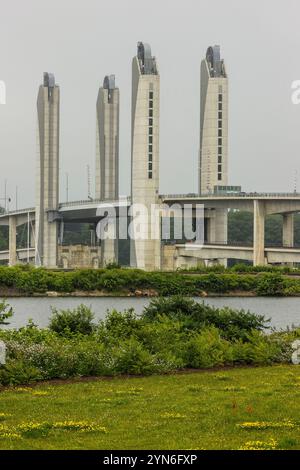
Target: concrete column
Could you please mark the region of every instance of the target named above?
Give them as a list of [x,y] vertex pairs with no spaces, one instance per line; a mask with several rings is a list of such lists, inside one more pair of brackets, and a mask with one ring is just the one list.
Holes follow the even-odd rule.
[[253,266],[260,265],[265,265],[265,257],[264,253],[265,249],[265,210],[264,201],[254,200],[254,229],[253,238],[254,242],[253,247]]
[[31,248],[35,248],[35,241],[36,237],[35,232],[35,223],[33,222],[31,222],[30,229],[30,246]]
[[13,266],[17,264],[17,252],[16,241],[17,229],[16,231],[17,225],[17,221],[16,217],[10,215],[9,220],[9,266]]
[[[226,209],[217,209],[210,212],[209,217],[205,220],[207,220],[207,242],[210,244],[221,244],[226,245],[228,239],[227,235],[228,213]],[[220,264],[227,266],[227,259],[222,258],[217,261]]]
[[118,253],[117,230],[117,221],[113,218],[109,219],[105,228],[104,238],[101,241],[101,266],[104,267],[112,263],[118,263]]
[[222,244],[226,245],[227,243],[227,234],[228,214],[227,209],[216,209],[216,220],[215,218],[216,225],[215,230],[216,228],[216,233],[215,237],[218,244]]
[[222,244],[227,245],[227,223],[228,215],[226,209],[216,209],[209,212],[207,219],[206,217],[207,229],[207,242],[211,244]]
[[283,247],[293,247],[294,243],[294,218],[293,214],[283,214],[283,233],[282,231],[283,236],[282,239],[283,243]]
[[207,230],[207,243],[212,244],[216,242],[216,237],[215,239],[216,233],[216,216],[215,211],[209,211],[208,217],[206,218]]

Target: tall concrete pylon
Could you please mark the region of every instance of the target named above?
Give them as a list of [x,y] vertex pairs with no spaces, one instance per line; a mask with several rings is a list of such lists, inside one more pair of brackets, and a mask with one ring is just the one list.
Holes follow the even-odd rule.
[[37,173],[36,212],[36,264],[50,268],[57,266],[58,258],[58,230],[59,186],[59,133],[60,91],[59,87],[55,82],[55,78],[53,74],[49,73],[44,73],[44,79],[42,84],[39,89],[37,103],[38,122],[37,139],[38,152]]
[[117,200],[119,196],[119,90],[115,85],[115,75],[105,76],[103,85],[99,90],[96,107],[96,163],[95,186],[95,193],[96,199],[107,200]]
[[131,234],[131,247],[130,251],[131,265],[143,269],[149,270],[160,269],[160,239],[155,239],[153,231],[160,234],[158,218],[151,217],[151,209],[158,203],[159,189],[159,130],[160,108],[160,79],[156,59],[152,56],[150,46],[139,41],[137,49],[137,55],[133,58],[132,67],[132,143],[131,166],[131,207],[132,211]]
[[213,193],[215,185],[224,186],[228,184],[228,79],[224,61],[220,55],[220,46],[208,47],[205,59],[202,60],[201,65],[200,102],[200,142],[198,179],[199,185],[199,193],[204,194]]
[[[109,75],[104,78],[103,86],[99,89],[96,107],[96,147],[95,198],[103,201],[119,199],[119,95],[119,90],[115,85],[115,75]],[[105,230],[105,235],[107,238],[101,240],[101,265],[105,266],[108,264],[118,262],[118,249],[117,232],[118,226],[116,218],[109,218]]]
[[[200,141],[198,178],[199,194],[210,194],[214,192],[216,186],[227,186],[228,182],[228,78],[224,61],[221,57],[220,50],[220,46],[216,45],[207,49],[206,56],[201,63],[200,102]],[[221,209],[216,209],[212,217],[206,220],[207,226],[208,242],[212,243],[227,244],[227,221],[228,217],[227,210]],[[219,260],[220,263],[226,264],[226,262]]]

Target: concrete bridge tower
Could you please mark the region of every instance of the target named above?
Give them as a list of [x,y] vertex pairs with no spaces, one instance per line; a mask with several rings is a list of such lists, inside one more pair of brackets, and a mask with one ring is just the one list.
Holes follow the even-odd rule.
[[[96,154],[95,195],[96,199],[104,200],[119,200],[119,90],[115,85],[115,75],[105,76],[103,85],[99,90],[96,106]],[[104,266],[110,263],[118,263],[117,220],[113,217],[112,219],[108,218],[107,224],[105,228],[105,235],[107,238],[101,240],[101,265]]]
[[37,182],[36,203],[36,265],[41,265],[50,268],[57,266],[58,250],[58,227],[59,187],[59,122],[60,92],[59,87],[55,82],[55,78],[53,74],[49,73],[44,73],[44,80],[39,89],[37,102],[38,122],[37,140],[38,146]]
[[158,203],[159,185],[159,129],[160,107],[160,78],[155,57],[152,56],[150,47],[147,43],[138,42],[137,55],[133,58],[132,69],[132,128],[131,183],[131,213],[132,217],[131,228],[131,247],[130,254],[132,266],[148,270],[160,269],[160,241],[159,216],[151,218],[151,209]]
[[115,85],[115,75],[105,76],[103,85],[99,90],[96,107],[96,169],[95,192],[96,199],[107,200],[117,200],[119,196],[119,90]]
[[[201,65],[200,112],[200,140],[199,163],[199,194],[209,194],[214,192],[216,186],[227,186],[228,182],[228,78],[224,62],[220,54],[220,46],[215,45],[207,49],[206,57],[202,60]],[[207,241],[211,243],[227,244],[227,210],[221,209],[217,209],[210,212],[210,216],[206,221],[206,225]]]
[[205,194],[214,192],[214,187],[218,185],[228,185],[228,83],[228,79],[224,62],[221,58],[220,53],[220,46],[214,46],[207,49],[206,57],[201,63],[200,114],[200,141],[199,164],[199,193]]

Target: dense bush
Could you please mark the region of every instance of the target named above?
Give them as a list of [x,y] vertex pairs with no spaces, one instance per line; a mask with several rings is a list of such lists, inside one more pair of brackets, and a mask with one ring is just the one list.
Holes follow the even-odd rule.
[[68,292],[81,291],[85,292],[98,290],[109,293],[127,293],[135,294],[140,290],[143,295],[143,290],[152,292],[162,296],[180,295],[187,296],[196,296],[203,295],[203,292],[222,294],[232,292],[254,292],[258,295],[294,295],[300,293],[300,281],[298,277],[291,278],[284,275],[288,273],[293,274],[299,274],[300,270],[283,267],[272,267],[268,266],[258,267],[243,265],[238,265],[228,269],[219,266],[210,268],[200,267],[194,272],[186,272],[180,271],[171,273],[165,272],[146,272],[136,269],[120,269],[112,266],[107,269],[85,269],[68,272],[47,270],[43,268],[35,268],[28,266],[0,267],[0,289],[14,289],[24,294],[42,293],[53,291],[64,293]]
[[13,385],[54,378],[64,378],[78,376],[99,376],[121,374],[145,374],[160,373],[188,367],[201,368],[238,364],[267,364],[291,361],[291,342],[300,336],[300,330],[267,334],[263,331],[265,319],[249,313],[227,309],[216,309],[189,299],[175,298],[167,299],[154,299],[145,310],[142,316],[137,316],[133,309],[122,313],[116,311],[108,312],[105,320],[96,325],[92,323],[93,315],[88,307],[81,306],[74,310],[54,311],[50,324],[52,328],[40,329],[31,322],[25,327],[18,329],[0,330],[0,339],[4,340],[7,347],[7,364],[0,367],[0,385]]
[[72,310],[68,309],[59,311],[52,307],[52,315],[49,326],[50,330],[51,330],[59,334],[69,336],[70,334],[79,333],[83,335],[88,335],[92,333],[93,329],[93,323],[94,315],[90,308],[89,308],[83,304]]
[[191,335],[185,345],[185,362],[188,367],[199,368],[205,368],[222,365],[233,362],[230,353],[230,343],[224,340],[220,337],[219,330],[213,327],[204,329],[201,332]]
[[13,316],[12,308],[6,303],[8,302],[5,301],[0,301],[0,325],[7,325],[10,323],[6,321]]
[[274,296],[282,295],[284,286],[283,285],[283,281],[282,277],[278,274],[271,273],[266,275],[260,276],[256,287],[256,291],[258,295],[276,295]]
[[253,330],[261,331],[265,329],[270,320],[265,319],[265,317],[240,310],[239,311],[225,307],[220,309],[189,299],[183,298],[179,296],[168,298],[163,298],[153,299],[150,303],[144,310],[143,316],[152,321],[158,319],[158,321],[163,314],[172,319],[180,320],[186,329],[195,330],[201,329],[207,326],[214,326],[219,329],[222,336],[229,339],[247,339],[247,334]]

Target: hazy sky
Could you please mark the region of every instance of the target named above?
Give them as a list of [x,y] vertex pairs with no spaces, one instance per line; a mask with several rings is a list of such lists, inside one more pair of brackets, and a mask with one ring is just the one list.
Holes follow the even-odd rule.
[[0,105],[0,197],[4,197],[4,179],[7,178],[9,193],[14,198],[16,184],[19,189],[19,207],[34,206],[35,191],[36,133],[36,100],[38,88],[44,71],[53,72],[61,89],[61,147],[60,160],[61,200],[65,200],[65,173],[69,174],[69,199],[82,199],[87,197],[87,164],[91,169],[91,178],[94,183],[95,137],[95,105],[98,89],[105,75],[114,73],[121,93],[120,138],[120,194],[129,194],[130,178],[131,61],[136,52],[136,43],[140,41],[149,42],[158,61],[161,78],[161,100],[160,193],[181,193],[197,191],[197,178],[199,135],[200,62],[209,45],[220,44],[229,77],[229,184],[242,184],[244,190],[269,191],[290,191],[294,189],[295,169],[299,178],[298,188],[300,192],[300,106],[291,103],[291,82],[300,79],[300,0],[213,0],[113,0],[0,0],[0,79],[5,81],[7,88],[7,105]]

